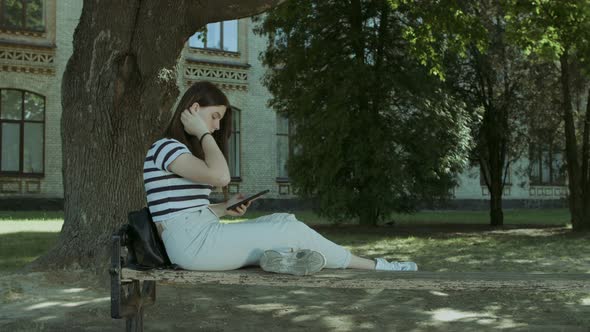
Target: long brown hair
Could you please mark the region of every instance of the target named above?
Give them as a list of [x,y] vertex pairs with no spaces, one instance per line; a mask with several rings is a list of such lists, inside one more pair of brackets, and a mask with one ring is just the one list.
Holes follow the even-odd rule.
[[192,104],[196,102],[202,107],[211,106],[226,106],[226,111],[221,121],[219,130],[215,131],[212,135],[227,161],[228,159],[228,140],[232,130],[232,110],[228,99],[224,93],[216,86],[212,83],[207,81],[198,81],[188,88],[181,99],[167,128],[162,135],[163,138],[173,138],[186,145],[192,153],[197,157],[204,160],[204,153],[199,141],[199,138],[191,135],[186,132],[180,118],[181,114],[185,109],[189,109]]

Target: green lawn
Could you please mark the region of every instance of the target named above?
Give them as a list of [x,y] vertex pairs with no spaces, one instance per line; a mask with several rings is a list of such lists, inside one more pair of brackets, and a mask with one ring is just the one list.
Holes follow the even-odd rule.
[[317,228],[319,232],[326,237],[348,248],[357,255],[371,257],[383,257],[394,260],[415,260],[423,270],[456,272],[473,271],[519,272],[590,273],[590,233],[574,233],[569,229],[562,227],[522,227],[516,226],[495,230],[489,227],[417,227],[403,226],[401,227],[383,227],[373,230],[354,227],[348,228]]
[[[396,225],[421,224],[489,224],[489,215],[487,211],[422,211],[414,214],[394,214],[385,222],[395,222]],[[523,209],[504,210],[505,225],[521,225],[525,224],[544,225],[565,225],[569,223],[570,215],[568,209],[547,209],[539,210],[531,209],[527,210]],[[0,211],[0,222],[5,221],[52,221],[63,222],[63,211]],[[310,224],[331,224],[328,219],[321,217],[310,211],[296,211],[294,213],[298,219]],[[247,213],[245,217],[234,218],[230,217],[223,218],[224,220],[233,221],[239,221],[258,217],[271,213],[264,211],[253,211]],[[355,224],[354,220],[342,222],[345,224]]]
[[[436,224],[489,224],[489,213],[486,211],[422,211],[414,214],[394,214],[384,223],[393,222],[397,225]],[[513,209],[504,211],[504,223],[507,225],[523,225],[527,224],[538,225],[564,225],[569,224],[570,218],[570,214],[568,209],[545,209],[541,210],[527,209]],[[321,217],[310,211],[295,211],[294,213],[298,219],[309,224],[318,224],[320,225],[331,224],[329,220]],[[254,218],[268,214],[268,212],[252,211],[245,216],[248,218]],[[246,218],[223,218],[232,221],[240,221]],[[354,220],[341,222],[344,224],[355,224]]]
[[[411,215],[395,215],[391,217],[399,224],[439,224],[437,223],[446,224],[452,223],[463,224],[489,224],[489,211],[424,211]],[[504,223],[507,225],[521,225],[525,224],[544,225],[565,225],[570,223],[570,214],[568,209],[551,209],[535,210],[513,209],[504,211]]]
[[[395,227],[383,226],[377,228],[361,227],[350,224],[332,228],[329,222],[308,211],[295,212],[297,218],[315,227],[325,237],[348,248],[355,254],[370,257],[383,257],[396,260],[415,260],[425,271],[497,271],[574,272],[590,273],[590,233],[575,234],[567,226],[569,215],[566,209],[557,210],[506,210],[505,215],[506,227],[499,229],[488,227],[488,217],[485,211],[470,212],[452,211],[426,211],[411,215],[394,215]],[[57,239],[63,218],[63,212],[0,212],[0,271],[13,271],[33,260],[51,247]],[[252,219],[267,212],[250,212],[245,216]],[[225,222],[238,222],[246,218],[228,218]]]
[[63,222],[64,215],[63,211],[0,211],[0,222],[5,221],[54,221]]
[[[53,232],[19,232],[17,233],[12,233],[0,234],[0,271],[13,271],[23,266],[32,261],[51,248],[56,241],[59,233]],[[0,221],[0,228],[2,228],[2,224]]]

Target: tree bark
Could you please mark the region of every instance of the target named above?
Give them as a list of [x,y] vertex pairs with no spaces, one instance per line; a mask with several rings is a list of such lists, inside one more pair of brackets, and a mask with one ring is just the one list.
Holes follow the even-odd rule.
[[85,1],[79,23],[74,35],[74,49],[65,71],[62,82],[62,133],[64,200],[64,223],[57,246],[29,266],[34,269],[76,267],[104,271],[108,263],[108,244],[111,233],[127,222],[127,212],[146,206],[142,178],[142,165],[148,147],[163,130],[172,114],[171,109],[179,94],[176,84],[176,64],[186,41],[192,34],[207,23],[250,16],[260,13],[278,4],[282,0],[214,1],[205,2],[190,0],[171,2],[154,0],[102,1]]

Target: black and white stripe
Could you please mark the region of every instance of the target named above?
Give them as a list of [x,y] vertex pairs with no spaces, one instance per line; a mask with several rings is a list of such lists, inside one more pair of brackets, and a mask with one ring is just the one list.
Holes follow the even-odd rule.
[[143,175],[148,204],[154,222],[159,222],[169,219],[181,212],[197,210],[203,209],[209,205],[209,194],[214,187],[210,185],[196,183],[171,172],[169,169],[170,164],[179,156],[185,153],[191,153],[189,149],[183,144],[174,139],[164,138],[154,143],[148,150],[144,164],[144,170]]

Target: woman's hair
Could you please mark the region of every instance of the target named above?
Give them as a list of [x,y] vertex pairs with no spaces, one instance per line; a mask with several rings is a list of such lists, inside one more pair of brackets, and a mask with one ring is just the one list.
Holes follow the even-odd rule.
[[176,139],[187,146],[194,156],[204,160],[204,153],[199,141],[199,137],[192,136],[186,132],[180,118],[182,112],[190,107],[194,103],[198,103],[201,107],[212,106],[226,106],[226,111],[220,123],[220,129],[216,131],[212,134],[218,146],[226,158],[228,158],[228,139],[231,134],[232,116],[232,110],[227,97],[220,89],[210,82],[205,81],[201,81],[195,83],[186,91],[181,99],[167,128],[163,133],[163,137]]

